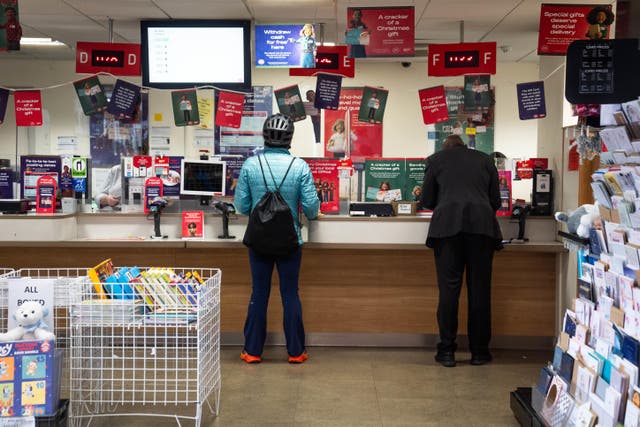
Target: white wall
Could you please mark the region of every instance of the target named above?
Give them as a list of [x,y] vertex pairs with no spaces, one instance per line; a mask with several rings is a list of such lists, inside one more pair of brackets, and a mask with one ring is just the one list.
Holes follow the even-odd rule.
[[[357,62],[355,79],[344,79],[343,86],[382,86],[390,91],[384,120],[383,155],[387,157],[423,157],[433,152],[433,144],[427,141],[427,127],[423,124],[417,93],[419,89],[440,85],[454,86],[463,84],[463,77],[443,78],[431,78],[427,76],[427,64],[423,61],[415,61],[407,69],[398,62],[367,60]],[[16,129],[11,96],[5,124],[0,125],[0,158],[10,158],[14,163],[16,156],[16,132],[18,136],[18,154],[56,154],[57,136],[75,136],[79,138],[78,154],[89,155],[88,120],[83,114],[71,84],[66,84],[59,88],[43,90],[42,95],[45,112],[45,125],[39,128],[27,129]],[[491,84],[496,87],[495,149],[510,157],[525,158],[538,157],[538,120],[519,121],[515,85],[519,83],[538,80],[539,72],[536,64],[499,63],[497,74],[491,77]],[[44,61],[8,60],[3,58],[1,64],[0,86],[42,88],[72,81],[82,77],[74,73],[74,63],[67,61]],[[196,151],[193,145],[193,129],[177,128],[173,125],[169,91],[152,90],[150,94],[149,126],[170,126],[172,141],[171,154],[195,156]],[[264,70],[253,69],[253,81],[254,85],[271,85],[274,89],[298,83],[301,93],[315,88],[315,77],[289,77],[286,69]],[[311,123],[309,119],[297,123],[292,152],[300,156],[319,156],[323,150],[314,142]],[[514,196],[528,199],[531,181],[514,182]],[[162,122],[153,121],[156,113],[162,114]],[[114,79],[101,77],[102,83],[112,83]],[[124,78],[139,84],[138,78]]]

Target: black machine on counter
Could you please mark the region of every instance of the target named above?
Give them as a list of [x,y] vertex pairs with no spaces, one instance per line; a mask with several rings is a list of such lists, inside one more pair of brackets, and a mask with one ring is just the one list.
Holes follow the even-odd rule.
[[349,215],[354,216],[361,216],[368,217],[372,216],[381,217],[389,217],[394,215],[394,211],[392,203],[380,202],[355,202],[349,204]]
[[30,201],[27,199],[0,199],[0,213],[5,214],[23,214],[27,213],[30,209]]
[[530,215],[535,216],[548,216],[553,215],[553,200],[554,196],[552,170],[533,169],[533,184],[531,202],[531,208]]

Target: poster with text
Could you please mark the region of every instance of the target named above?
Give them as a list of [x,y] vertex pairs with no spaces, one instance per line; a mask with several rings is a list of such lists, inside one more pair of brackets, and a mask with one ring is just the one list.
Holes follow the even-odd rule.
[[62,156],[61,159],[61,170],[59,182],[60,197],[74,197],[73,167],[73,158],[69,156]]
[[56,205],[56,192],[57,180],[51,176],[44,175],[39,177],[36,183],[36,213],[42,214],[44,213],[51,214],[55,213]]
[[388,91],[384,89],[366,86],[364,87],[358,114],[358,120],[362,122],[367,122],[375,124],[382,124],[384,113],[388,96]]
[[239,128],[241,125],[242,116],[245,100],[245,95],[241,93],[223,91],[219,91],[218,100],[215,122],[216,126],[221,126],[233,128]]
[[32,200],[36,200],[36,189],[38,179],[43,176],[52,176],[57,182],[61,171],[61,158],[58,156],[41,156],[31,155],[29,156],[21,156],[20,161],[21,185],[21,198],[26,198]]
[[103,87],[96,75],[74,82],[74,87],[82,108],[85,115],[91,115],[106,109],[108,101]]
[[464,104],[465,110],[471,111],[477,109],[487,108],[491,106],[492,100],[490,93],[490,75],[474,75],[472,76],[464,76]]
[[346,150],[350,153],[351,159],[355,162],[363,162],[366,157],[382,157],[382,149],[383,125],[357,121],[362,98],[363,88],[351,87],[342,87],[340,94],[340,101],[338,110],[325,110],[324,119],[324,131],[325,157],[334,157],[337,152],[332,152],[328,149],[330,140],[341,141]]
[[425,158],[407,158],[405,161],[405,183],[403,191],[403,201],[409,201],[418,202],[417,210],[421,210],[420,201],[422,190],[422,185],[424,181],[425,165]]
[[109,103],[106,110],[115,117],[119,119],[133,119],[138,105],[140,101],[140,96],[141,94],[140,87],[134,84],[118,79],[111,95]]
[[[482,151],[488,154],[494,151],[494,104],[490,107],[477,110],[467,111],[464,106],[464,97],[463,88],[459,87],[446,87],[445,90],[449,115],[449,120],[435,124],[435,132],[428,132],[428,139],[434,141],[435,145],[435,151],[439,151],[445,138],[450,135],[459,135],[468,147]],[[492,87],[490,92],[492,99],[495,99],[495,89]]]
[[594,5],[542,4],[541,7],[537,55],[566,55],[568,45],[575,40],[586,39],[597,40],[610,38],[610,27],[615,18],[610,5]]
[[1,88],[0,89],[0,123],[1,125],[4,121],[6,112],[8,104],[9,90]]
[[342,82],[342,76],[331,74],[321,73],[317,75],[315,96],[314,103],[314,107],[318,109],[322,109],[337,110],[339,105],[340,97],[340,93]]
[[200,239],[204,238],[204,211],[198,210],[200,211],[182,211],[182,239]]
[[405,7],[347,7],[347,27],[345,31],[345,44],[350,45],[349,56],[354,58],[367,57],[415,56],[415,26],[414,17],[415,13],[413,5]]
[[[110,167],[120,163],[120,157],[131,157],[137,155],[145,155],[149,153],[148,94],[142,93],[132,120],[120,120],[106,110],[93,115],[89,116],[89,132],[90,152],[92,160],[92,166],[97,168]],[[111,96],[112,86],[104,86],[107,97]]]
[[500,207],[496,213],[497,216],[501,216],[510,217],[512,208],[512,182],[511,171],[500,170],[498,171],[499,183],[499,191],[501,202]]
[[520,120],[538,119],[546,117],[546,107],[544,89],[544,81],[535,81],[537,82],[521,83],[516,85],[517,96],[518,98],[519,116]]
[[15,51],[20,50],[20,41],[22,37],[22,29],[19,20],[19,15],[18,0],[4,0],[0,2],[0,51]]
[[182,126],[192,126],[199,125],[200,121],[198,106],[197,93],[195,89],[185,90],[172,91],[171,95],[175,126],[179,127]]
[[316,158],[306,158],[305,160],[308,164],[313,175],[317,195],[320,202],[320,209],[322,213],[339,213],[339,199],[340,201],[338,167],[339,160]]
[[41,126],[43,122],[41,94],[39,90],[34,91],[14,91],[14,98],[16,126]]
[[13,190],[13,172],[9,169],[0,169],[0,199],[14,199]]
[[158,176],[162,179],[163,189],[163,195],[166,197],[180,197],[180,183],[182,170],[181,165],[182,156],[164,156],[167,168],[163,168],[163,173]]
[[255,52],[256,50],[255,63],[256,67],[315,68],[315,60],[317,48],[315,29],[313,24],[309,23],[305,24],[283,25],[255,25]]
[[[220,126],[215,126],[215,153],[220,155],[231,154],[240,154],[246,157],[253,155],[261,150],[264,144],[262,135],[264,122],[268,116],[272,115],[273,95],[272,86],[254,86],[251,92],[245,94],[245,99],[240,127],[235,128]],[[216,105],[218,105],[220,92],[216,90]]]
[[220,159],[226,162],[225,196],[234,196],[240,173],[245,157],[241,155],[229,155],[227,156],[221,156]]
[[418,92],[422,114],[423,114],[423,120],[425,124],[434,124],[449,120],[449,113],[448,111],[444,86],[437,86],[423,89]]
[[385,158],[383,159],[369,159],[365,160],[364,180],[365,186],[365,201],[376,201],[387,202],[405,200],[405,196],[403,192],[405,185],[405,158]]
[[199,124],[199,128],[204,129],[213,129],[214,123],[214,110],[213,91],[207,89],[203,90],[197,90],[197,101],[199,116],[200,123]]
[[288,116],[294,121],[299,121],[305,119],[306,115],[300,92],[298,85],[288,86],[274,91],[278,107],[281,114]]

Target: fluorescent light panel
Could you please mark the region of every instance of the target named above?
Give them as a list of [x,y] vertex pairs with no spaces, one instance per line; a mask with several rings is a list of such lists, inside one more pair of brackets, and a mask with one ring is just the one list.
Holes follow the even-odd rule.
[[23,37],[20,41],[21,46],[64,46],[65,44],[56,40],[52,40],[51,38],[37,38]]

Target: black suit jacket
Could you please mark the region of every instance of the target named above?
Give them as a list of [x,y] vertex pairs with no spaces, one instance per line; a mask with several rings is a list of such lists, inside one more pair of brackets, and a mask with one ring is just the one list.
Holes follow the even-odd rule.
[[484,235],[494,239],[499,247],[502,236],[495,214],[500,205],[498,173],[491,157],[481,152],[462,146],[455,146],[438,152],[427,158],[421,201],[423,207],[434,210],[429,228],[427,246],[432,246],[433,239],[450,237],[462,232]]

